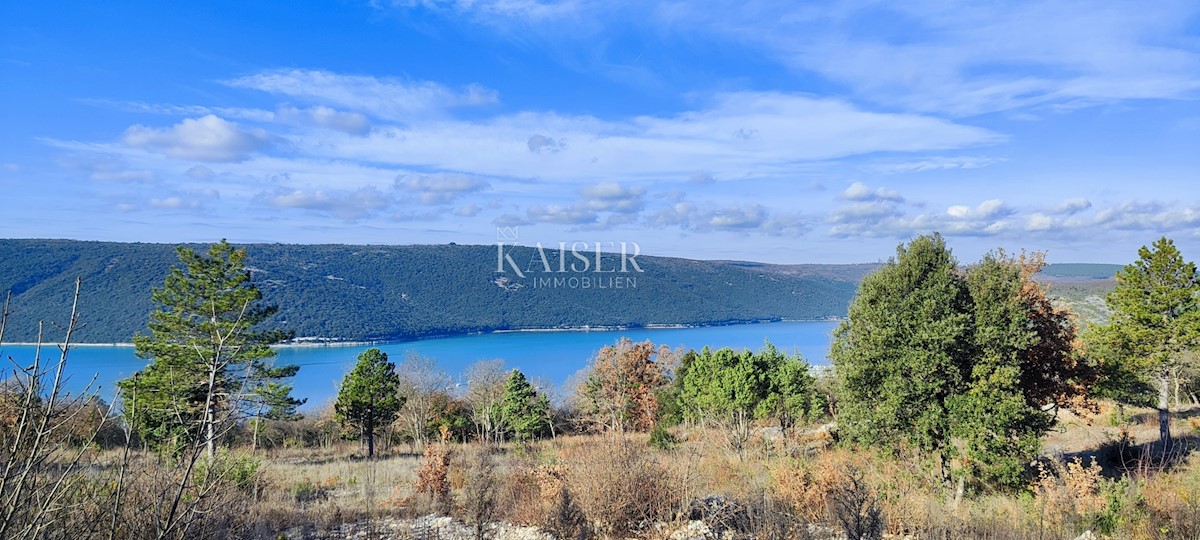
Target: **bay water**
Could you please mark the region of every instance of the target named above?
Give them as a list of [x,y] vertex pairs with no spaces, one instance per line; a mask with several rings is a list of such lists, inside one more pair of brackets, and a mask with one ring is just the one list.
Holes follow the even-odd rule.
[[[657,345],[687,349],[713,348],[760,349],[768,340],[784,353],[800,353],[812,365],[827,365],[826,355],[837,321],[788,321],[767,323],[678,328],[648,328],[613,330],[524,331],[466,335],[419,340],[347,345],[312,345],[279,347],[276,364],[298,364],[301,368],[293,381],[293,396],[309,400],[302,410],[310,410],[329,402],[336,396],[338,383],[353,366],[359,353],[373,347],[381,349],[397,364],[414,355],[431,359],[455,380],[458,387],[465,385],[465,369],[476,361],[499,359],[509,368],[520,369],[527,377],[555,385],[559,396],[571,393],[568,382],[574,374],[585,367],[601,348],[627,337],[636,342],[648,340]],[[133,346],[87,345],[71,349],[68,356],[66,389],[74,394],[90,386],[105,402],[114,398],[116,381],[130,376],[145,366],[147,361],[135,357]],[[0,345],[4,373],[32,364],[35,347],[27,345]],[[58,362],[58,347],[49,345],[42,348],[42,365]]]

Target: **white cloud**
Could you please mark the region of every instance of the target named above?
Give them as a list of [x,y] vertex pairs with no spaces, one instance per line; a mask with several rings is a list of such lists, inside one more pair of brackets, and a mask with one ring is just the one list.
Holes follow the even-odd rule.
[[1011,231],[1012,225],[1008,218],[1018,213],[999,199],[987,200],[975,206],[963,205],[952,205],[943,213],[925,213],[908,214],[909,206],[893,200],[875,198],[846,204],[835,209],[826,218],[832,225],[830,232],[834,237],[893,237],[904,238],[919,234],[935,232],[956,236],[992,236]]
[[200,201],[193,199],[187,199],[177,196],[172,196],[163,198],[151,198],[148,204],[152,207],[162,209],[173,209],[196,208],[200,206]]
[[[699,206],[693,203],[681,202],[657,212],[649,217],[650,224],[657,226],[675,226],[687,231],[703,232],[716,231],[752,232],[761,228],[768,223],[770,212],[764,206],[757,204],[739,204],[723,206]],[[788,228],[779,223],[771,229],[761,231],[778,233]]]
[[903,202],[904,198],[899,193],[883,188],[873,189],[860,182],[855,182],[842,193],[842,198],[853,201],[884,201]]
[[453,90],[437,83],[426,81],[411,81],[362,75],[346,75],[326,71],[293,69],[269,71],[225,81],[229,86],[253,89],[366,113],[384,119],[406,121],[439,115],[452,108],[495,104],[499,99],[494,91],[473,84],[460,90]]
[[1025,230],[1033,232],[1044,231],[1051,230],[1054,225],[1054,221],[1051,217],[1041,213],[1035,213],[1026,218]]
[[975,156],[966,156],[962,157],[934,157],[913,161],[908,161],[868,165],[864,169],[884,174],[901,174],[943,170],[951,170],[974,169],[985,167],[1006,161],[1002,158]]
[[357,135],[366,134],[370,129],[370,121],[364,114],[356,112],[344,112],[325,106],[317,106],[303,109],[290,106],[280,106],[276,112],[275,119],[279,121],[308,125],[313,125]]
[[596,213],[578,205],[565,205],[553,204],[545,205],[535,204],[530,206],[527,212],[528,220],[537,223],[551,223],[569,225],[579,225],[596,223],[599,217]]
[[123,137],[123,142],[130,147],[153,151],[175,158],[215,162],[236,161],[244,159],[254,152],[267,146],[269,139],[267,133],[260,129],[246,129],[213,115],[208,115],[197,119],[186,119],[170,128],[155,128],[136,124],[127,129]]
[[479,206],[474,203],[469,203],[461,207],[454,212],[454,215],[461,217],[473,217],[479,214],[481,210]]
[[[695,177],[698,169],[710,177],[735,178],[789,176],[802,164],[876,152],[916,152],[994,144],[1005,138],[991,131],[924,116],[867,112],[843,101],[772,92],[740,92],[717,95],[704,107],[670,116],[643,116],[620,120],[602,120],[594,117],[528,112],[476,120],[443,120],[411,123],[405,126],[378,126],[365,137],[290,136],[298,151],[330,159],[362,160],[401,167],[456,171],[486,177],[513,177],[576,182],[608,181],[614,178],[645,181]],[[533,144],[542,152],[530,152],[529,132],[550,132],[572,144],[556,146],[557,152],[544,151],[547,143]],[[749,140],[734,136],[738,129],[755,129],[756,136]]]
[[1053,213],[1063,215],[1073,215],[1088,209],[1092,208],[1092,203],[1088,200],[1084,198],[1070,198],[1065,200],[1052,210]]
[[999,199],[992,199],[981,202],[977,207],[971,207],[963,205],[955,205],[948,208],[946,214],[958,220],[992,220],[1010,215],[1014,212]]
[[399,190],[415,194],[422,205],[437,205],[450,203],[462,195],[484,190],[490,188],[490,183],[483,179],[462,174],[450,173],[439,173],[424,175],[399,175],[395,181],[395,187]]
[[639,186],[627,187],[615,182],[605,182],[601,183],[583,186],[580,191],[582,196],[580,203],[582,207],[592,211],[604,211],[622,213],[635,213],[642,209],[644,202],[645,189]]
[[1125,1],[1083,4],[1068,1],[1040,0],[1010,4],[918,1],[881,3],[863,0],[794,3],[769,0],[694,2],[618,2],[506,0],[458,0],[443,2],[429,0],[418,4],[445,7],[484,24],[524,35],[531,33],[556,40],[590,43],[607,28],[621,24],[651,24],[689,36],[705,34],[755,48],[799,72],[817,74],[845,86],[862,98],[907,110],[964,116],[1045,106],[1060,110],[1127,99],[1189,99],[1200,89],[1200,54],[1188,25],[1200,14],[1200,4],[1186,0],[1164,0],[1148,10],[1143,2]]
[[150,103],[139,101],[121,101],[102,99],[81,99],[82,103],[124,111],[147,114],[199,117],[210,115],[259,122],[270,122],[275,120],[275,112],[261,109],[237,107],[212,107],[196,105],[179,105]]
[[278,190],[273,193],[260,194],[259,198],[263,200],[270,206],[277,208],[303,209],[325,213],[347,220],[352,221],[370,216],[390,206],[394,200],[392,196],[373,186],[366,186],[352,191],[333,189],[312,189]]
[[1157,202],[1148,202],[1134,201],[1097,211],[1094,217],[1094,225],[1113,230],[1144,231],[1151,231],[1157,234],[1186,230],[1193,230],[1200,226],[1200,206],[1179,207]]

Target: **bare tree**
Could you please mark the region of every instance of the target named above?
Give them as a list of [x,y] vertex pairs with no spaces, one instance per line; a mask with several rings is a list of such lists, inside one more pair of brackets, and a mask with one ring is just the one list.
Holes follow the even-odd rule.
[[453,379],[444,371],[439,368],[433,359],[411,354],[395,368],[400,380],[399,395],[405,400],[397,421],[401,430],[409,436],[418,448],[423,448],[429,441],[431,425],[438,412],[434,398],[435,394],[447,392],[452,386]]
[[500,409],[505,389],[505,382],[508,376],[503,361],[497,360],[478,361],[466,369],[467,385],[466,400],[471,410],[472,420],[476,428],[478,438],[482,441],[497,443],[501,442],[505,430]]
[[[26,367],[10,358],[15,368],[4,382],[5,389],[0,395],[12,416],[5,422],[0,453],[0,538],[40,538],[48,535],[51,527],[62,527],[67,520],[84,528],[76,532],[84,536],[94,534],[99,527],[99,520],[70,520],[72,508],[63,502],[81,480],[76,473],[81,466],[84,454],[111,413],[111,406],[93,420],[82,416],[93,397],[89,385],[80,395],[72,396],[65,392],[66,366],[74,335],[79,326],[77,307],[82,280],[77,277],[70,315],[56,363],[43,364],[43,324],[39,322],[37,340],[32,363]],[[10,291],[0,312],[0,344],[9,318]],[[81,439],[73,428],[81,421],[88,424]]]

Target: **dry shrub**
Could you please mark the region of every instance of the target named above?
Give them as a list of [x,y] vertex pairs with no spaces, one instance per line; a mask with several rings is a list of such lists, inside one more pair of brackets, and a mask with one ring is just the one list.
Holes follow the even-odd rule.
[[850,540],[876,540],[882,537],[884,526],[884,521],[878,495],[865,479],[863,471],[850,464],[841,471],[841,480],[830,495],[832,515]]
[[1105,505],[1099,491],[1103,471],[1094,458],[1086,465],[1077,457],[1065,463],[1054,461],[1038,461],[1035,466],[1038,472],[1038,478],[1034,482],[1032,487],[1038,502],[1049,512],[1055,514],[1074,513],[1078,514],[1100,510]]
[[465,472],[465,481],[462,487],[462,516],[465,522],[473,528],[474,536],[477,540],[483,540],[489,524],[497,519],[499,488],[497,484],[497,466],[494,454],[495,450],[491,447],[475,448],[470,457],[461,469]]
[[539,526],[544,523],[558,494],[565,486],[562,473],[557,468],[546,465],[536,465],[528,463],[522,463],[513,467],[507,486],[507,499],[510,505],[508,513],[509,519],[515,523],[531,526]]
[[1138,481],[1142,501],[1152,527],[1168,538],[1184,538],[1191,539],[1200,538],[1200,454],[1193,453],[1189,462],[1169,473],[1155,474]]
[[430,505],[429,510],[441,514],[448,514],[453,506],[449,476],[452,449],[445,443],[431,444],[425,450],[421,464],[417,471],[417,481],[414,488],[417,506]]
[[1095,514],[1106,508],[1107,502],[1100,489],[1103,481],[1102,470],[1094,458],[1086,466],[1081,459],[1077,457],[1067,462],[1049,461],[1036,461],[1037,479],[1031,484],[1039,514],[1041,526],[1060,533],[1076,530],[1083,524],[1087,516]]
[[673,481],[669,472],[651,453],[643,443],[623,437],[595,438],[591,444],[576,444],[563,448],[560,454],[560,461],[563,478],[573,500],[600,532],[612,536],[620,536],[644,530],[657,522],[670,520],[675,512],[683,507],[678,495],[678,482]]
[[831,515],[830,495],[844,480],[844,470],[855,458],[850,452],[843,449],[838,449],[820,454],[810,459],[797,459],[775,467],[772,472],[776,494],[783,500],[791,504],[799,516],[808,521],[823,521]]
[[[791,505],[799,519],[811,522],[837,522],[835,494],[846,493],[845,486],[857,483],[856,491],[867,497],[863,502],[875,499],[886,532],[899,535],[927,529],[931,524],[931,520],[940,518],[947,510],[937,501],[939,483],[931,479],[917,458],[893,458],[868,449],[834,448],[809,457],[798,458],[775,464],[771,467],[772,484],[777,497]],[[861,479],[855,481],[851,473],[860,475]]]
[[558,492],[549,513],[542,524],[542,529],[551,534],[556,538],[567,540],[582,540],[593,537],[592,530],[586,515],[575,500],[569,489],[564,486]]

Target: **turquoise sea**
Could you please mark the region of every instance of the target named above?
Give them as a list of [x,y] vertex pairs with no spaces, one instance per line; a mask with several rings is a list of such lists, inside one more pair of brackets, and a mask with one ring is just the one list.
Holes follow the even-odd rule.
[[[508,332],[362,345],[337,345],[280,347],[277,362],[281,364],[296,364],[302,366],[294,381],[293,396],[309,399],[305,409],[317,406],[334,398],[337,383],[352,366],[360,352],[371,347],[379,347],[397,364],[413,354],[433,359],[440,369],[459,379],[468,365],[480,360],[502,359],[507,367],[520,369],[531,379],[542,378],[562,387],[574,373],[585,367],[599,349],[624,337],[677,348],[725,347],[759,349],[767,339],[783,352],[799,352],[813,365],[824,365],[833,331],[838,323],[833,321],[805,321],[684,328]],[[70,350],[66,372],[69,377],[66,387],[71,392],[80,392],[95,378],[94,388],[105,401],[113,398],[115,381],[128,377],[145,365],[145,361],[137,359],[131,346],[81,346]],[[32,363],[35,347],[23,345],[0,345],[0,354],[6,366],[3,370],[9,374],[16,365],[26,366]],[[57,347],[43,347],[43,363],[59,359]]]

